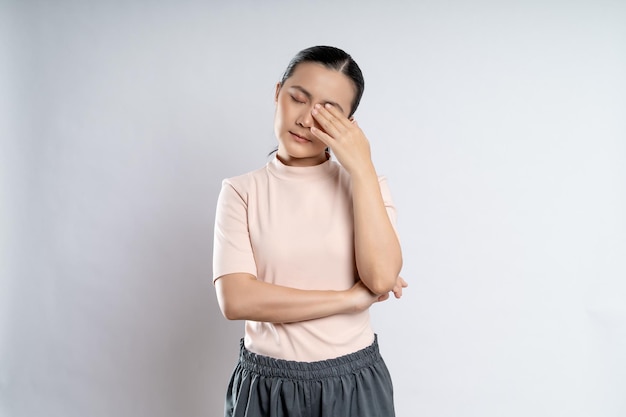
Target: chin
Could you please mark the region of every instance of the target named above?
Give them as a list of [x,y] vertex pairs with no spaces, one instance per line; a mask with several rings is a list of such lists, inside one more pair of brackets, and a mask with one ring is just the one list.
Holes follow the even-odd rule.
[[302,149],[294,149],[294,147],[289,146],[285,146],[284,151],[288,158],[293,159],[314,159],[320,157],[320,155],[324,154],[324,150],[325,148],[318,152],[316,151],[310,151],[312,150],[307,151]]
[[290,158],[303,159],[315,158],[318,154],[314,153],[297,151],[298,150],[287,149],[287,154]]

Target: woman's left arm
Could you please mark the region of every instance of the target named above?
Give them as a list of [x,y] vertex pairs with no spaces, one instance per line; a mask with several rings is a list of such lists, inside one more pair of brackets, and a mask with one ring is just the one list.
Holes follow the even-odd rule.
[[328,104],[324,106],[316,105],[312,113],[323,130],[311,126],[311,132],[331,149],[341,164],[350,174],[352,183],[355,239],[355,256],[359,276],[365,285],[375,294],[386,294],[405,282],[398,276],[402,266],[402,256],[399,242],[386,210],[381,192],[377,174],[371,159],[370,146],[366,137],[355,121],[350,121],[336,108]]

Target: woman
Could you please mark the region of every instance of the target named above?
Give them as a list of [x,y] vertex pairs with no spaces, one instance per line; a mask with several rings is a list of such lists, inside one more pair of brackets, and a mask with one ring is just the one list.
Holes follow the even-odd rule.
[[[391,291],[399,299],[406,284],[399,274],[402,264],[402,255],[394,224],[395,212],[384,177],[378,177],[372,163],[368,141],[352,117],[361,99],[364,83],[360,68],[347,53],[334,47],[318,46],[303,50],[292,59],[276,89],[275,133],[278,140],[277,152],[265,167],[240,176],[224,180],[218,201],[215,226],[213,278],[222,312],[229,320],[245,320],[245,335],[240,344],[240,358],[229,384],[224,415],[241,417],[282,416],[394,416],[391,378],[378,350],[377,338],[371,327],[368,308],[374,303],[388,299]],[[330,160],[329,148],[340,162]]]

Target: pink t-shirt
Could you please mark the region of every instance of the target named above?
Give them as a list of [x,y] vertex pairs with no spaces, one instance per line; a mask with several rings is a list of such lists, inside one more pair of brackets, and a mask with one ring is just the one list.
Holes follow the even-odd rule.
[[[230,273],[248,273],[265,282],[300,289],[323,290],[346,290],[354,285],[357,275],[354,256],[352,199],[350,175],[341,165],[331,160],[312,167],[296,167],[284,165],[275,156],[265,167],[243,175],[224,180],[217,204],[214,241],[213,280]],[[251,352],[276,358],[309,362],[333,358],[354,352],[370,345],[375,337],[370,323],[369,310],[358,313],[334,315],[324,318],[293,323],[275,323],[246,321],[244,343]],[[385,177],[379,177],[380,188],[390,219],[395,228],[396,215]]]

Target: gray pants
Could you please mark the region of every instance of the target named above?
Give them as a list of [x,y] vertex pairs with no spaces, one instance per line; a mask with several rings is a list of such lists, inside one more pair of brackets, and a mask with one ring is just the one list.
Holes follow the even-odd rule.
[[240,345],[240,357],[229,384],[225,404],[225,417],[348,417],[352,416],[365,417],[395,417],[393,402],[393,388],[389,372],[379,352],[377,336],[372,345],[357,352],[329,360],[314,362],[301,362],[281,360],[252,353],[245,348],[242,339]]

